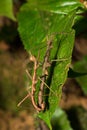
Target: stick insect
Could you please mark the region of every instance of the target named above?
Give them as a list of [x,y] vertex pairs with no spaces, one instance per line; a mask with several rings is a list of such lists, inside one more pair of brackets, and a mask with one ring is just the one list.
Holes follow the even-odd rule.
[[50,63],[49,59],[50,55],[50,51],[52,47],[52,36],[49,41],[49,39],[47,39],[47,47],[46,51],[42,65],[42,74],[40,78],[40,82],[41,81],[38,95],[38,105],[40,106],[42,110],[44,110],[46,106],[45,107],[45,103],[43,99],[44,92],[44,88],[45,84],[48,74],[48,68],[50,67]]
[[41,108],[36,104],[35,99],[36,86],[38,78],[37,80],[37,70],[39,66],[37,59],[36,60],[35,56],[33,56],[30,52],[30,61],[34,63],[33,72],[33,76],[31,76],[28,72],[27,70],[27,73],[28,75],[32,81],[31,90],[32,91],[27,93],[29,94],[18,104],[18,106],[25,100],[29,97],[31,97],[31,100],[34,107],[37,111],[41,111]]

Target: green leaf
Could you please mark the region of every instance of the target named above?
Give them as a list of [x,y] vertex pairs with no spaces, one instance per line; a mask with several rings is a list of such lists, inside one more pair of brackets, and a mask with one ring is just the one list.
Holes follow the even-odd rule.
[[[66,15],[62,14],[62,15],[54,13],[55,12],[51,13],[49,9],[49,11],[41,11],[38,9],[37,8],[33,10],[31,9],[32,7],[29,8],[29,7],[28,3],[21,8],[21,10],[19,14],[18,13],[19,28],[19,32],[24,45],[27,51],[30,52],[37,57],[38,57],[38,54],[40,54],[39,60],[41,64],[43,62],[46,51],[47,41],[47,36],[49,41],[50,39],[50,37],[53,36],[52,43],[52,47],[50,57],[50,61],[53,61],[50,68],[49,69],[49,73],[48,78],[46,82],[50,89],[46,88],[46,94],[49,95],[44,98],[48,106],[48,109],[44,112],[42,112],[38,113],[38,116],[46,122],[50,129],[51,130],[52,128],[50,121],[54,112],[57,107],[60,100],[62,88],[63,84],[64,84],[67,77],[67,72],[68,72],[71,61],[71,57],[73,48],[74,40],[75,33],[72,27],[74,23],[74,18],[76,14],[76,10],[75,10],[69,13],[71,14]],[[38,82],[36,87],[36,91],[37,91],[35,99],[38,101],[38,94],[40,83],[41,82]],[[42,73],[42,71],[40,67],[38,70],[38,77],[40,77]],[[35,2],[33,6],[37,6]]]
[[[87,73],[87,56],[85,56],[82,60],[75,63],[73,67],[75,68],[72,68],[76,71],[78,71],[80,73]],[[85,94],[87,94],[87,76],[85,76],[87,75],[76,78],[77,81],[80,85]]]
[[33,0],[28,0],[29,5],[31,9],[38,8],[40,10],[48,11],[53,12],[59,14],[65,14],[69,13],[74,10],[78,8],[81,8],[79,9],[84,8],[83,4],[78,0],[71,0],[73,1],[69,0],[60,0],[56,1],[50,0],[41,0],[43,1],[39,0],[35,0],[31,1]]
[[87,73],[81,73],[77,72],[70,68],[69,67],[68,76],[70,78],[74,78],[83,76],[87,75]]
[[[46,40],[46,36],[48,35],[48,30],[50,30],[49,33],[50,33],[54,32],[54,29],[52,32],[52,27],[51,29],[49,28],[53,25],[56,26],[58,25],[59,28],[60,24],[62,17],[64,17],[64,15],[57,15],[60,14],[67,14],[74,10],[79,8],[81,7],[85,8],[83,6],[79,0],[74,0],[72,1],[68,0],[66,3],[66,0],[57,0],[59,1],[47,0],[42,1],[40,0],[29,0],[28,3],[23,5],[20,10],[18,17],[19,28],[18,29],[22,40],[24,44],[25,49],[29,51],[30,47],[31,48],[31,52],[33,47],[33,52],[37,53],[36,52],[36,48],[34,51],[34,46],[36,45],[38,51],[38,46],[42,47],[47,45],[43,42]],[[57,33],[59,31],[60,34],[61,28],[60,26],[60,30],[58,29],[55,27],[55,31]],[[64,21],[64,25],[66,23],[65,19]],[[32,44],[32,49],[30,45],[30,44]],[[40,45],[38,44],[41,43]],[[57,21],[57,25],[56,24]]]
[[[30,10],[29,6],[27,5],[29,4],[25,4],[21,9],[21,10],[18,15],[18,25],[19,23],[18,29],[22,40],[25,48],[27,51],[31,50],[31,52],[35,55],[37,55],[38,51],[38,48],[41,48],[41,52],[43,55],[45,51],[47,50],[42,47],[46,47],[46,40],[48,35],[53,35],[57,33],[64,33],[63,30],[64,30],[63,26],[67,21],[67,17],[66,19],[65,15],[62,15],[48,12],[40,11],[36,9],[37,10]],[[65,34],[67,32],[67,28],[66,30]],[[62,22],[62,24],[59,23]],[[72,22],[72,19],[71,20]],[[69,29],[69,26],[68,27]],[[69,30],[68,31],[69,33]]]
[[[18,16],[19,25],[19,29],[18,29],[22,40],[23,40],[24,45],[26,50],[29,51],[31,47],[31,53],[33,48],[34,49],[35,45],[37,48],[43,40],[46,35],[45,28],[44,29],[43,25],[44,27],[43,22],[37,10],[35,11],[27,10],[29,11],[21,11]],[[37,50],[32,51],[34,52]]]
[[51,121],[53,128],[53,130],[72,130],[71,126],[70,125],[70,121],[69,123],[66,113],[61,109],[59,108],[58,107],[52,117]]
[[[63,84],[64,84],[67,77],[67,73],[70,65],[72,52],[74,41],[74,33],[73,29],[70,33],[66,33],[58,34],[58,39],[56,48],[56,52],[54,53],[53,54],[57,56],[57,60],[56,65],[53,65],[50,69],[50,75],[54,74],[53,75],[52,80],[49,90],[50,88],[50,92],[48,100],[49,104],[49,110],[48,110],[44,113],[42,112],[38,114],[40,118],[44,120],[48,125],[50,128],[51,130],[51,126],[50,121],[52,116],[54,112],[57,107],[60,100],[62,88]],[[75,13],[74,15],[72,12],[72,14],[67,16],[67,18],[66,18],[65,18],[61,19],[60,25],[59,26],[61,27],[61,31],[66,32],[67,32],[71,29],[74,18]],[[63,23],[65,19],[66,22],[66,19],[68,20],[67,21],[65,25]],[[51,79],[51,77],[49,77],[49,82]],[[67,27],[69,26],[70,28]],[[45,118],[46,117],[48,118]]]
[[13,4],[12,0],[0,0],[0,16],[5,16],[15,21],[17,19],[14,17],[13,10]]

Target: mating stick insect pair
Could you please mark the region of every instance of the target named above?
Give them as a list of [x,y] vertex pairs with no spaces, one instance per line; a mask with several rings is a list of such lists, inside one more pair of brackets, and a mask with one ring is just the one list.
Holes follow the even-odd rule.
[[[37,111],[44,111],[46,107],[45,101],[43,99],[44,91],[44,87],[45,85],[47,86],[46,82],[45,84],[48,75],[48,69],[50,66],[49,58],[50,56],[50,51],[52,47],[52,38],[49,40],[47,40],[47,46],[46,53],[45,53],[42,65],[42,73],[40,77],[37,76],[37,71],[39,67],[39,63],[38,59],[40,58],[37,58],[30,53],[30,57],[29,59],[32,63],[33,61],[34,66],[33,67],[33,75],[31,76],[29,72],[26,70],[26,71],[32,82],[31,87],[31,92],[28,92],[28,94],[18,105],[19,107],[21,103],[30,96],[31,97],[31,101],[34,107]],[[36,103],[35,98],[36,86],[39,79],[40,81],[40,83],[38,95],[38,103]]]
[[[31,85],[31,92],[28,92],[28,95],[17,105],[19,106],[23,101],[29,97],[31,97],[31,101],[34,107],[38,112],[40,111],[44,111],[46,108],[46,103],[43,97],[44,97],[45,93],[44,95],[45,86],[48,86],[46,87],[50,89],[49,90],[53,92],[46,83],[47,79],[49,75],[48,68],[50,68],[52,64],[50,63],[58,61],[69,60],[67,59],[59,59],[61,60],[55,59],[51,62],[50,61],[50,56],[51,50],[53,46],[52,47],[53,38],[53,34],[50,38],[50,39],[51,40],[47,39],[47,43],[46,52],[45,52],[42,64],[42,72],[40,76],[38,76],[37,72],[40,66],[39,58],[39,54],[38,57],[36,57],[30,53],[30,59],[29,57],[30,62],[33,62],[33,72],[32,77],[28,71],[27,69],[26,71],[27,73],[32,82]],[[36,86],[37,87],[39,87],[38,95],[38,99],[36,102],[35,95],[37,90]],[[37,86],[38,80],[40,81],[40,85],[38,86]]]

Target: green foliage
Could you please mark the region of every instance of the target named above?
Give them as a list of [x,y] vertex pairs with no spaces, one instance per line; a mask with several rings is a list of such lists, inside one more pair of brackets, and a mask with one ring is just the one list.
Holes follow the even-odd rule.
[[[65,14],[69,13],[74,10],[80,7],[82,7],[81,3],[77,0],[69,1],[68,2],[65,0],[56,2],[49,0],[42,1],[38,0],[32,0],[25,4],[23,5],[18,16],[19,30],[22,41],[23,40],[25,48],[28,50],[31,48],[30,43],[33,43],[32,46],[33,49],[36,44],[37,47],[42,41],[43,43],[44,38],[47,34],[55,32],[57,33],[58,31],[61,32],[60,22],[61,22],[63,15],[61,14]],[[54,24],[56,30],[55,31],[49,28]],[[64,25],[66,21],[64,21],[63,23]],[[40,45],[38,46],[43,46],[44,45]],[[58,26],[59,30],[57,28]],[[62,15],[57,15],[60,14]]]
[[[77,108],[75,111],[76,114],[77,112],[77,118],[78,118],[80,123],[80,127],[82,130],[86,130],[87,128],[87,111],[85,109],[81,108]],[[82,117],[83,117],[83,118],[82,119]]]
[[[85,56],[82,60],[75,63],[74,66],[74,70],[79,72],[82,73],[87,73],[87,56]],[[84,93],[87,94],[87,75],[83,75],[83,76],[76,78],[77,81],[80,85]]]
[[[77,36],[83,32],[86,32],[87,28],[87,18],[82,15],[78,17],[76,17],[76,22],[74,26],[76,33],[75,35]],[[85,34],[86,36],[87,38],[87,34]]]
[[67,118],[67,116],[65,112],[59,108],[58,107],[53,115],[52,119],[51,120],[52,125],[53,129],[54,130],[72,130],[72,129],[69,122]]
[[74,69],[69,68],[68,75],[69,78],[77,78],[78,77],[87,75],[87,72],[82,73],[84,72],[81,73],[73,70]]
[[[29,51],[37,58],[38,58],[38,54],[40,55],[39,58],[40,63],[42,63],[46,52],[47,40],[47,38],[49,42],[52,36],[52,47],[50,57],[50,61],[54,61],[51,65],[48,72],[49,72],[48,79],[47,77],[46,84],[47,84],[49,88],[46,88],[46,85],[45,87],[46,93],[43,94],[49,95],[44,98],[44,99],[49,107],[43,112],[43,111],[38,113],[38,116],[46,122],[50,129],[51,130],[52,130],[52,127],[50,122],[53,114],[58,106],[58,104],[60,100],[61,95],[62,87],[65,82],[71,61],[72,52],[74,43],[75,32],[72,28],[74,24],[74,19],[78,10],[78,9],[83,7],[79,1],[73,0],[72,2],[68,0],[69,1],[62,0],[62,3],[60,0],[55,2],[51,0],[46,0],[42,1],[38,0],[32,0],[34,1],[29,0],[28,4],[23,5],[18,15],[18,22],[19,24],[18,29],[25,48],[29,53]],[[37,94],[36,92],[35,98],[37,102],[38,100],[38,94],[40,83],[40,81],[38,81],[36,88]],[[38,77],[40,77],[42,73],[42,68],[38,68]],[[66,126],[69,127],[67,123],[66,121]],[[59,130],[64,130],[64,127]]]
[[[72,49],[74,41],[73,42],[74,36],[74,31],[73,31],[69,34],[63,34],[60,36],[59,34],[58,40],[56,46],[57,50],[54,52],[54,56],[56,53],[57,57],[57,58],[59,61],[58,60],[54,68],[52,68],[50,69],[53,69],[49,71],[52,71],[54,69],[53,76],[52,75],[52,80],[51,84],[50,89],[52,89],[52,92],[53,90],[55,94],[52,94],[51,90],[50,93],[49,98],[49,102],[50,106],[49,109],[45,114],[46,114],[45,117],[49,116],[47,123],[49,120],[49,124],[47,125],[50,125],[50,120],[54,112],[56,107],[58,106],[58,101],[59,103],[61,95],[61,91],[63,84],[64,84],[67,77],[67,74],[69,66],[71,61],[70,58],[72,53]],[[65,31],[67,27],[68,30],[68,25],[72,26],[72,23],[73,21],[69,23],[70,19],[72,19],[72,14],[71,17],[70,16],[68,17],[70,18],[68,22],[68,18],[67,21],[67,22],[65,26]],[[44,116],[44,113],[39,113],[40,118],[45,119]],[[62,22],[64,19],[59,23],[61,23],[60,26],[62,23]],[[68,49],[69,51],[66,50]],[[58,49],[57,47],[58,45]],[[61,62],[60,60],[61,58]],[[62,31],[62,28],[61,29]]]
[[14,0],[0,0],[0,16],[5,16],[15,21],[17,19],[14,17],[13,10],[13,2],[12,1]]

